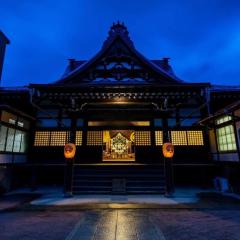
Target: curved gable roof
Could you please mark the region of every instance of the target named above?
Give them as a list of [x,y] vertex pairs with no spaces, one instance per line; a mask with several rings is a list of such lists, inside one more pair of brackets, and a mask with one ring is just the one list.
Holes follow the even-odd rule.
[[[184,82],[178,78],[173,72],[172,68],[168,63],[167,57],[162,60],[149,60],[137,50],[135,48],[133,43],[128,34],[127,28],[122,24],[118,23],[113,25],[109,32],[109,34],[100,51],[93,57],[87,61],[80,61],[70,60],[70,65],[65,73],[61,79],[55,82],[55,84],[69,84],[74,82],[74,84],[81,84],[81,76],[89,70],[96,64],[102,60],[105,56],[109,50],[120,42],[128,49],[129,53],[133,56],[145,67],[149,69],[165,81],[161,80],[162,82],[171,84],[172,83],[174,84]],[[166,66],[164,69],[164,63]]]

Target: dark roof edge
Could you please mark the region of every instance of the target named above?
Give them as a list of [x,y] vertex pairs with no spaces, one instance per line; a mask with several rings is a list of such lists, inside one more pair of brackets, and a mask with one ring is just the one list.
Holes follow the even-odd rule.
[[230,85],[232,86],[226,85],[212,85],[212,87],[211,91],[215,92],[228,91],[240,91],[240,85]]
[[21,87],[0,87],[0,91],[4,91],[15,92],[13,91],[22,92],[20,91],[25,92],[23,91],[28,92],[29,90],[29,86],[22,86],[24,87],[19,86]]
[[230,111],[234,111],[239,108],[240,108],[240,100],[239,100],[235,102],[230,104],[214,113],[215,114],[210,115],[210,116],[203,119],[198,122],[200,124],[204,124],[215,119],[220,116],[224,114],[226,114]]
[[2,31],[0,29],[0,37],[2,37],[2,38],[5,42],[5,44],[10,44],[10,41]]
[[147,84],[142,84],[133,85],[135,84],[130,85],[118,84],[110,85],[112,84],[98,84],[92,85],[87,83],[85,84],[74,85],[72,84],[68,85],[60,84],[29,84],[29,88],[68,88],[85,87],[119,87],[117,86],[124,87],[165,87],[167,88],[176,86],[177,87],[197,87],[195,86],[204,87],[211,87],[211,84],[208,82],[199,83],[195,83],[179,82],[181,83],[165,84],[156,84],[156,83],[145,85]]

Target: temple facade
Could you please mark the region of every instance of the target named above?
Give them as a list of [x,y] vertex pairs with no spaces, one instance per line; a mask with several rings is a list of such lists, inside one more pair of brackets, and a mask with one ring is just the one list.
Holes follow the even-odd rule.
[[[90,193],[165,193],[169,188],[173,189],[173,184],[178,185],[183,184],[207,186],[211,185],[215,176],[222,176],[228,178],[232,173],[232,169],[239,169],[239,100],[240,88],[233,88],[229,89],[213,86],[209,83],[191,83],[181,80],[175,74],[167,57],[159,60],[149,60],[136,49],[126,27],[121,23],[115,23],[110,29],[108,36],[99,52],[89,60],[80,60],[70,59],[63,76],[58,80],[49,84],[31,84],[25,88],[1,88],[1,119],[0,162],[7,172],[11,172],[11,185],[23,183],[34,187],[43,184],[64,184],[66,161],[63,154],[64,145],[69,142],[76,143],[76,155],[72,164],[71,190],[73,194]],[[162,145],[166,142],[172,142],[175,151],[173,159],[164,159],[162,152]],[[223,111],[228,106],[229,112]]]

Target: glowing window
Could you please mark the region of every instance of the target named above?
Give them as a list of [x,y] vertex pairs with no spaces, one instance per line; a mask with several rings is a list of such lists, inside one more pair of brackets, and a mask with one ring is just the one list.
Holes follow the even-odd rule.
[[155,131],[155,138],[156,146],[164,145],[163,144],[163,132],[161,131]]
[[1,121],[12,124],[15,124],[17,120],[17,116],[11,113],[4,111],[2,111],[1,117]]
[[92,145],[102,145],[102,140],[103,136],[102,135],[102,131],[88,131],[87,134],[87,145],[91,146]]
[[218,125],[229,121],[232,120],[232,116],[227,115],[227,116],[222,117],[216,120],[216,124]]
[[65,131],[54,131],[50,133],[52,134],[51,135],[50,146],[64,146],[66,142],[66,135],[67,135]]
[[81,146],[82,144],[82,131],[76,131],[76,146]]
[[26,152],[27,148],[27,133],[26,132],[22,132],[22,136],[21,143],[20,152]]
[[202,131],[187,131],[188,145],[204,145],[203,136],[203,135]]
[[186,131],[171,131],[171,140],[173,145],[187,145],[187,138]]
[[22,131],[16,130],[15,135],[14,143],[13,148],[13,152],[20,152],[21,145],[22,135]]
[[232,151],[237,150],[236,143],[236,141],[233,126],[231,125],[227,125],[229,126],[222,127],[217,129],[217,139],[218,147],[219,151]]
[[50,138],[50,131],[38,131],[35,133],[34,146],[49,146]]
[[0,125],[0,151],[4,151],[5,149],[6,140],[7,134],[7,127]]
[[135,141],[136,145],[141,146],[147,146],[151,145],[151,140],[150,131],[136,131],[135,134]]
[[70,141],[70,131],[67,131],[66,134],[66,143],[69,143]]
[[8,132],[6,146],[6,151],[12,152],[13,148],[14,138],[15,133],[15,129],[11,128],[8,128]]

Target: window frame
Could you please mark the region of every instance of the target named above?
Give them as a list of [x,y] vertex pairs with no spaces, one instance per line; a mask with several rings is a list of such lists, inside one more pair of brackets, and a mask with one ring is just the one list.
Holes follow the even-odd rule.
[[[27,140],[28,136],[28,131],[25,131],[27,130],[20,127],[12,126],[14,125],[3,122],[0,122],[0,126],[3,126],[7,128],[5,138],[4,146],[4,150],[0,150],[0,153],[9,154],[26,154],[28,149],[27,147],[26,147],[24,152],[21,151],[22,149],[22,144],[24,141],[23,136],[24,134]],[[11,152],[9,149],[8,151],[6,150],[7,146],[7,142],[9,135],[9,129],[13,129],[14,130],[13,141],[11,149]],[[19,150],[18,152],[15,152],[14,149],[15,143],[16,131],[19,131],[21,134],[21,138]]]
[[[236,135],[233,122],[232,123],[232,118],[231,120],[224,122],[216,126],[218,127],[215,128],[215,132],[217,147],[217,149],[219,153],[233,153],[238,151],[236,137]],[[220,149],[219,136],[218,130],[222,128],[225,128],[229,126],[231,126],[233,131],[232,132],[231,134],[234,136],[235,142],[235,147],[236,147],[235,149],[227,150],[222,150]],[[223,135],[226,136],[226,135],[227,134]],[[231,144],[233,144],[232,141]]]

